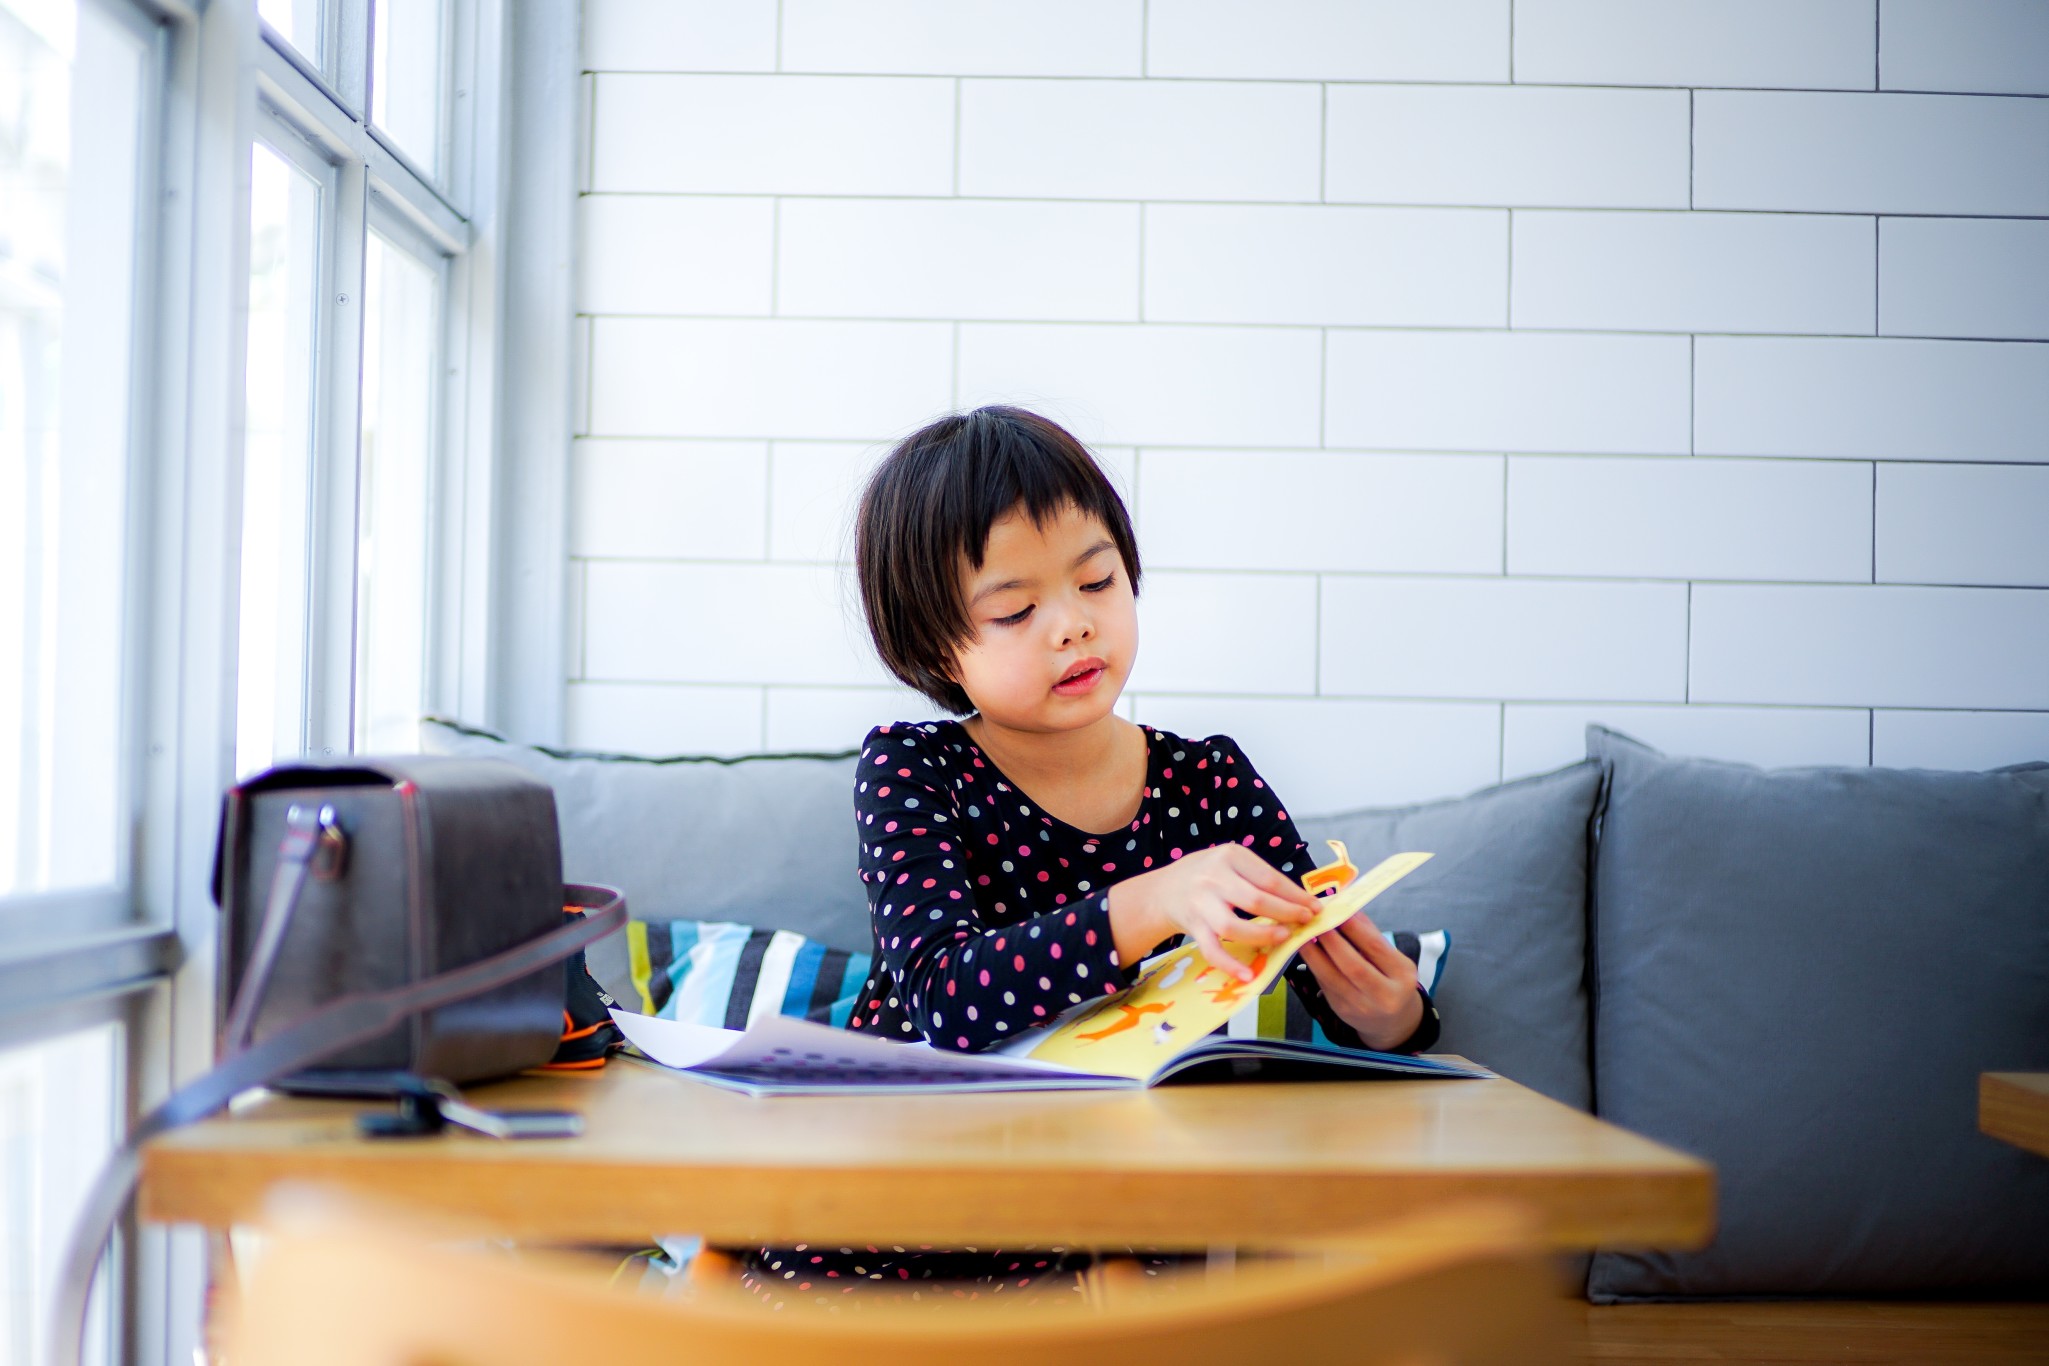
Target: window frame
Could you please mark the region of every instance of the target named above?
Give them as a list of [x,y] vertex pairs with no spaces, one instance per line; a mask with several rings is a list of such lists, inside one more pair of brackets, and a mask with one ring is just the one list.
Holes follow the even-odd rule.
[[[439,370],[432,400],[435,453],[429,488],[427,709],[505,725],[508,713],[538,718],[534,739],[554,739],[561,712],[562,592],[534,594],[530,581],[563,579],[573,305],[565,272],[575,181],[575,7],[523,7],[510,0],[447,0],[438,179],[429,179],[369,120],[371,0],[329,0],[321,16],[331,75],[264,27],[251,0],[78,0],[152,34],[151,83],[139,145],[123,615],[121,882],[116,888],[0,897],[0,1049],[22,1046],[101,1022],[119,1026],[124,1123],[212,1065],[215,1033],[213,847],[221,791],[233,781],[252,147],[263,140],[296,164],[325,166],[313,400],[307,749],[345,754],[353,733],[355,529],[361,387],[363,270],[369,224],[440,270]],[[129,1222],[109,1259],[117,1357],[162,1366],[189,1361],[199,1340],[206,1259],[199,1234]],[[531,173],[504,154],[523,135],[546,140]],[[520,384],[539,364],[553,367],[560,397]]]

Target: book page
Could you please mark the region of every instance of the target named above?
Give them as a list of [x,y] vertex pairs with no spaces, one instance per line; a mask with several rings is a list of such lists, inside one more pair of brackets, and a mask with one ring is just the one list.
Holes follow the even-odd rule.
[[1051,1063],[1099,1074],[1145,1080],[1178,1055],[1201,1042],[1247,1002],[1256,999],[1288,965],[1303,943],[1340,925],[1393,884],[1430,859],[1432,854],[1412,852],[1393,855],[1325,899],[1317,916],[1281,943],[1265,947],[1225,942],[1224,950],[1255,969],[1252,980],[1241,982],[1205,961],[1198,946],[1187,944],[1159,958],[1132,987],[1050,1027],[1023,1055],[1036,1062]]

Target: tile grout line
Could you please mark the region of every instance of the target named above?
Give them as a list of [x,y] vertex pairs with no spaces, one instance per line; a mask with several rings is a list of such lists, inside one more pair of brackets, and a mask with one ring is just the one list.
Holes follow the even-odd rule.
[[1689,174],[1688,209],[1692,210],[1695,206],[1696,155],[1695,150],[1695,105],[1697,92],[1689,87],[1688,92],[1689,129],[1688,145],[1689,149]]
[[774,197],[771,202],[771,280],[770,317],[779,317],[780,243],[780,213],[781,197]]

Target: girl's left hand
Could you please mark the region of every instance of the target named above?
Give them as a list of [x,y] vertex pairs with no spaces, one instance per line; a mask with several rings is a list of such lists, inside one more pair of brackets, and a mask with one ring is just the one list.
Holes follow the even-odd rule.
[[1421,1022],[1423,1010],[1415,964],[1385,939],[1363,911],[1330,931],[1304,944],[1301,951],[1334,1011],[1357,1032],[1367,1048],[1382,1051],[1396,1047],[1410,1037]]

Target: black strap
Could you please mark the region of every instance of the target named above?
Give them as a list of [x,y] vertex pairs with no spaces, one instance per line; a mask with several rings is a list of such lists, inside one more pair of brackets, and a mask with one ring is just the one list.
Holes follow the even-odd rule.
[[49,1360],[55,1366],[75,1366],[81,1359],[88,1294],[102,1252],[140,1177],[140,1147],[155,1135],[214,1113],[236,1095],[273,1082],[333,1054],[383,1035],[406,1019],[509,984],[567,957],[626,923],[624,896],[612,888],[569,884],[563,889],[566,903],[584,908],[586,914],[521,945],[450,971],[385,991],[346,996],[316,1009],[289,1026],[224,1058],[212,1070],[176,1092],[139,1122],[99,1174],[87,1196],[60,1263]]

